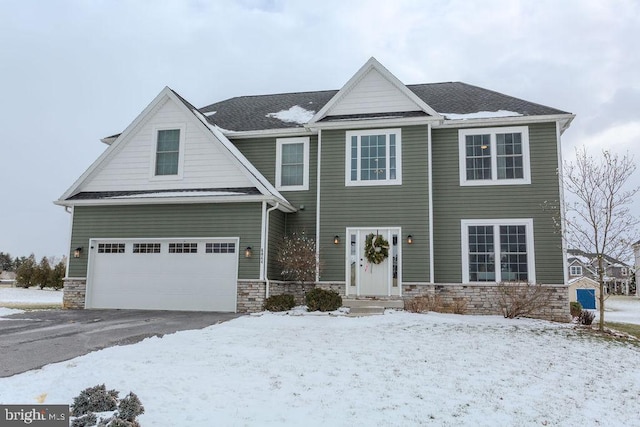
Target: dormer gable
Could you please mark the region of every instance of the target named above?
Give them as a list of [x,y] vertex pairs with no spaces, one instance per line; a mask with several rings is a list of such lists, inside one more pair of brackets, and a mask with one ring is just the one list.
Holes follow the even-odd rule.
[[372,56],[360,69],[336,94],[322,109],[317,112],[309,122],[310,125],[331,117],[341,117],[348,118],[356,116],[374,118],[384,118],[389,114],[396,115],[401,112],[410,117],[423,116],[429,116],[436,119],[441,119],[440,115],[410,90]]
[[100,203],[151,203],[169,198],[195,202],[220,200],[226,198],[230,200],[264,200],[279,203],[280,208],[290,211],[295,210],[218,129],[210,125],[195,108],[167,86],[119,136],[56,203],[66,205]]

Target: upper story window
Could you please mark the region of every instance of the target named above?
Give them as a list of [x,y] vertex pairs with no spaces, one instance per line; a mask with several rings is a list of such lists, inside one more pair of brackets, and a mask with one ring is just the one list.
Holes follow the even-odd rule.
[[459,151],[460,185],[496,185],[531,184],[530,172],[529,143],[528,127],[519,127],[464,129],[459,131]]
[[535,275],[533,235],[533,219],[503,219],[501,220],[462,220],[462,247],[463,283],[476,282],[501,282],[506,281],[535,282]]
[[346,131],[346,176],[345,182],[346,186],[367,185],[400,185],[402,181],[401,166],[401,129],[376,129],[378,130],[354,131]]
[[628,269],[625,267],[621,267],[620,270],[620,274],[623,276],[627,276],[628,274]]
[[152,170],[152,176],[156,178],[166,178],[173,179],[182,177],[182,168],[184,152],[184,126],[172,126],[169,128],[155,129],[155,140]]
[[278,138],[276,141],[277,146],[276,159],[276,189],[285,191],[308,190],[309,186],[309,137],[301,137],[299,138]]
[[570,275],[573,276],[581,276],[583,273],[582,266],[570,266]]

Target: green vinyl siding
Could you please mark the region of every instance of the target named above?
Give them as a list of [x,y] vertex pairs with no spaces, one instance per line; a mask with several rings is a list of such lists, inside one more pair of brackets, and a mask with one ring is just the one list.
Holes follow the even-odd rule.
[[[304,191],[281,191],[281,193],[294,207],[299,208],[297,212],[285,215],[285,233],[303,232],[308,235],[315,236],[316,207],[317,169],[317,135],[311,135],[309,151],[309,189]],[[271,183],[275,186],[276,156],[276,137],[269,138],[241,139],[232,141],[242,153],[260,172]]]
[[[262,203],[235,203],[230,204],[137,205],[121,206],[75,206],[73,213],[73,225],[70,250],[69,277],[86,277],[89,239],[94,238],[139,238],[224,237],[239,237],[239,279],[257,279],[259,276]],[[244,250],[248,245],[254,249],[254,257],[244,258]],[[82,257],[73,259],[73,250],[78,247],[83,247]]]
[[[436,283],[460,283],[462,279],[461,254],[461,219],[488,219],[533,218],[535,253],[536,279],[541,283],[554,284],[563,283],[564,279],[561,238],[554,224],[553,217],[559,217],[559,180],[557,172],[558,159],[555,123],[529,125],[529,142],[531,173],[531,184],[515,185],[459,186],[458,129],[433,129],[433,201],[434,223],[434,274]],[[549,210],[545,205],[556,207]]]
[[277,210],[269,212],[269,230],[268,243],[267,278],[271,280],[281,280],[282,278],[280,273],[281,269],[276,259],[281,244],[285,233],[285,222],[286,214]]
[[[348,238],[345,234],[347,227],[401,227],[403,281],[429,281],[428,170],[428,126],[402,127],[401,139],[402,159],[402,185],[345,186],[345,169],[346,131],[322,131],[321,194],[320,254],[323,267],[320,278],[324,281],[345,281],[345,246],[348,242]],[[405,237],[410,234],[414,237],[414,244],[407,246]],[[340,237],[340,244],[336,245],[332,242],[336,234]]]

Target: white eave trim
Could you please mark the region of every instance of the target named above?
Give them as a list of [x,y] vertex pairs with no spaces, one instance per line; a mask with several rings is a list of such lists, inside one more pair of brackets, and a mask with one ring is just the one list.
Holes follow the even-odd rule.
[[292,128],[274,129],[243,131],[232,131],[219,128],[224,136],[230,139],[245,139],[259,137],[283,137],[306,136],[318,133],[311,129],[304,127],[300,127]]
[[445,120],[434,126],[434,128],[462,128],[475,127],[498,126],[503,125],[507,126],[516,125],[524,125],[533,123],[554,122],[560,122],[562,131],[566,130],[575,116],[574,114],[559,114],[557,115],[522,116],[491,118],[468,119],[460,120]]
[[135,205],[158,204],[187,204],[210,203],[237,203],[260,202],[266,201],[274,204],[279,203],[279,208],[284,212],[295,212],[296,210],[286,201],[263,195],[246,195],[242,196],[210,196],[196,197],[192,196],[182,197],[147,197],[135,198],[131,197],[121,198],[116,197],[112,198],[96,199],[70,200],[60,200],[54,201],[54,204],[62,206],[93,206],[116,205]]
[[441,123],[441,119],[429,116],[427,117],[410,117],[388,118],[378,118],[364,119],[346,120],[332,121],[311,123],[307,125],[310,129],[360,129],[386,127],[393,127],[415,125],[432,125]]

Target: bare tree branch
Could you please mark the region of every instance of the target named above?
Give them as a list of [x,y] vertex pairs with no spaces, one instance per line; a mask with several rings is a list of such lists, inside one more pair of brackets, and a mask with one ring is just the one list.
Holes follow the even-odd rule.
[[600,309],[599,329],[604,330],[604,270],[603,259],[605,255],[617,259],[627,258],[631,248],[631,244],[638,235],[637,227],[640,221],[631,213],[630,206],[640,187],[630,185],[630,180],[636,169],[633,157],[628,154],[621,156],[605,150],[599,158],[588,155],[586,148],[576,149],[576,160],[572,163],[565,163],[563,181],[566,190],[573,195],[575,201],[566,204],[565,229],[565,239],[571,247],[597,255],[600,293]]

